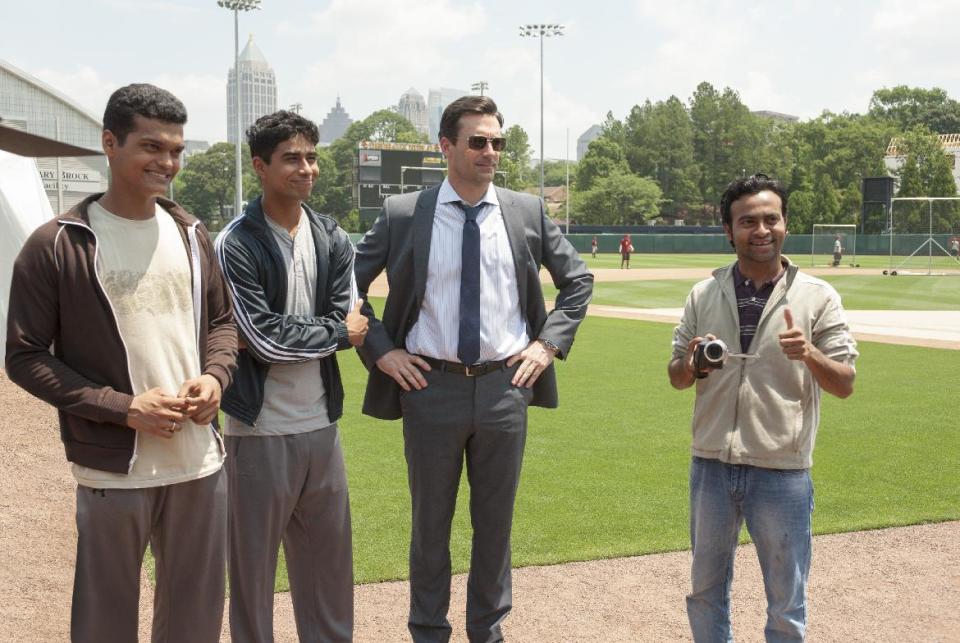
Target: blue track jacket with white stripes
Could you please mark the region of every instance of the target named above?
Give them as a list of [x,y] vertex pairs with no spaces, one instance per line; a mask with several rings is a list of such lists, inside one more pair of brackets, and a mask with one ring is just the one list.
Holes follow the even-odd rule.
[[238,331],[247,348],[239,352],[238,367],[233,384],[224,394],[221,406],[224,412],[249,425],[254,425],[262,407],[265,381],[271,364],[320,360],[321,374],[327,397],[329,420],[334,423],[342,414],[344,394],[335,351],[350,348],[345,320],[356,299],[356,290],[353,270],[354,250],[349,238],[332,217],[315,213],[304,205],[315,245],[317,261],[317,288],[315,317],[283,314],[287,293],[287,273],[280,249],[265,220],[260,196],[248,204],[244,214],[231,222],[216,239],[216,252],[233,297]]

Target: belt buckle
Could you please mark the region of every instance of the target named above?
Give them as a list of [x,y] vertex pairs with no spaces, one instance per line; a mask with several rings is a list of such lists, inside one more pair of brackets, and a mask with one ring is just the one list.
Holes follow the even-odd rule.
[[[476,375],[476,371],[475,373],[476,367],[474,366],[464,365],[464,375],[468,377],[475,377]],[[475,369],[472,373],[471,368]]]

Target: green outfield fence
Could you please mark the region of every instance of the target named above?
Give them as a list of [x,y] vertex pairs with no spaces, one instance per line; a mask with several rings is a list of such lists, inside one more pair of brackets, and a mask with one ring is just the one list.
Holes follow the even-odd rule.
[[[724,234],[630,234],[635,253],[674,254],[728,254],[732,251],[729,242]],[[622,234],[572,234],[567,237],[579,252],[588,254],[591,250],[591,239],[596,236],[598,243],[598,251],[604,253],[619,253],[619,244]],[[889,236],[876,234],[858,234],[856,238],[856,255],[889,255],[891,250]],[[911,255],[929,236],[925,234],[895,234],[893,240],[893,255]],[[813,234],[788,234],[783,251],[787,255],[810,255]],[[934,239],[947,249],[949,240],[953,234],[933,234]],[[363,234],[351,233],[350,237],[355,244],[362,238]]]

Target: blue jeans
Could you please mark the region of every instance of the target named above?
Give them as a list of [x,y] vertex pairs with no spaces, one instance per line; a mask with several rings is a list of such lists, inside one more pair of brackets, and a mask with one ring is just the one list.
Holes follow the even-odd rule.
[[692,575],[692,591],[687,597],[687,611],[694,639],[697,643],[733,641],[729,609],[735,554],[740,528],[744,521],[755,545],[763,577],[768,606],[765,636],[767,641],[803,641],[805,633],[806,611],[806,589],[812,549],[811,518],[814,504],[812,481],[808,470],[781,470],[723,463],[717,460],[693,457],[690,474],[690,529],[693,552]]

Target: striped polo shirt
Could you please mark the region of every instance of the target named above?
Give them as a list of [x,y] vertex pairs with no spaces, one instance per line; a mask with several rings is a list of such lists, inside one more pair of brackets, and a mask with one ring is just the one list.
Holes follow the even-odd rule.
[[749,352],[749,348],[758,326],[762,313],[775,285],[785,273],[785,265],[773,279],[757,286],[752,280],[743,276],[739,269],[738,264],[734,264],[733,273],[739,321],[741,352]]

